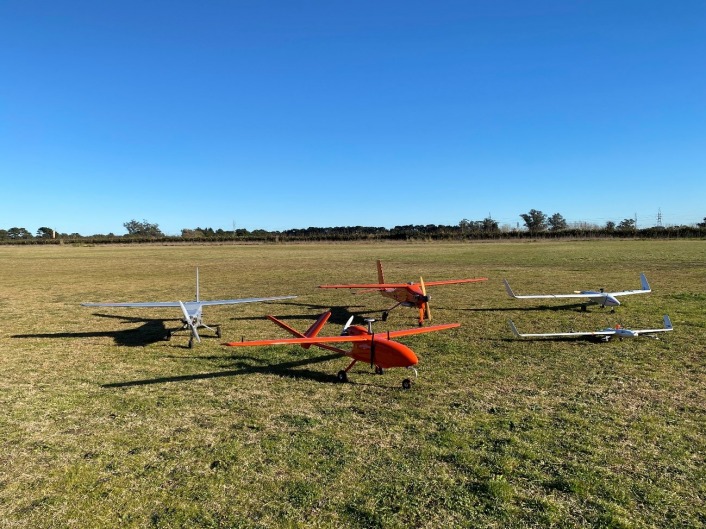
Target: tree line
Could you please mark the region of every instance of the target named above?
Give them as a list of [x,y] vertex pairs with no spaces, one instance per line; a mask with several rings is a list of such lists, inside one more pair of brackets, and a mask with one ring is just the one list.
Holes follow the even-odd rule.
[[650,238],[673,237],[706,237],[706,217],[699,224],[688,226],[655,226],[643,229],[637,228],[635,219],[625,219],[618,223],[609,221],[603,226],[582,222],[568,223],[560,213],[548,215],[539,210],[533,209],[520,215],[526,227],[519,229],[501,225],[490,217],[474,221],[463,219],[456,225],[402,225],[391,228],[362,226],[316,227],[278,231],[237,229],[231,231],[209,227],[183,228],[180,236],[168,236],[161,231],[158,224],[146,221],[129,220],[123,224],[128,234],[116,235],[112,233],[83,236],[77,233],[60,233],[49,227],[40,227],[34,235],[24,228],[16,227],[0,230],[0,243],[60,243],[72,241],[89,241],[95,243],[174,242],[214,241],[219,242],[235,241],[270,242],[307,241],[403,240],[517,239],[534,237],[547,238],[570,237],[643,237]]

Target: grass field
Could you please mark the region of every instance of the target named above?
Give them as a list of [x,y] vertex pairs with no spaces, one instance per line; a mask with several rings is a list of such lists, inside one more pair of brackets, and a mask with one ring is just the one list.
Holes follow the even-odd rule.
[[[93,527],[697,527],[706,525],[706,241],[583,241],[474,244],[376,244],[87,247],[0,247],[0,307],[4,321],[0,334],[0,527]],[[350,384],[337,383],[334,376],[348,361],[326,351],[288,347],[234,349],[221,346],[220,341],[286,336],[262,315],[271,312],[303,331],[328,307],[334,314],[322,334],[335,335],[348,317],[377,317],[391,303],[378,295],[316,289],[322,283],[375,281],[377,258],[383,260],[388,281],[409,281],[488,276],[487,283],[430,288],[434,323],[461,322],[459,329],[403,338],[420,356],[419,377],[409,392],[400,389],[407,372],[390,370],[380,377],[360,363],[350,372]],[[88,309],[80,301],[192,300],[196,265],[200,270],[203,299],[298,294],[296,299],[273,303],[204,308],[205,320],[223,325],[223,340],[207,337],[192,350],[185,335],[159,340],[178,316],[175,310]],[[564,292],[582,288],[639,289],[639,272],[645,272],[654,292],[625,298],[615,314],[594,307],[583,313],[578,305],[510,300],[502,289],[505,277],[519,293]],[[510,336],[508,317],[524,332],[591,330],[619,323],[633,328],[660,327],[663,314],[670,314],[675,330],[658,340],[642,339],[600,344],[584,341],[517,341]],[[416,311],[399,308],[377,330],[415,327]]]

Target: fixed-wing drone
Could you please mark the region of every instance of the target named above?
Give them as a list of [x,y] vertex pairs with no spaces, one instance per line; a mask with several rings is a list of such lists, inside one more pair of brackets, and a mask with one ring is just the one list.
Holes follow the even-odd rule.
[[651,289],[643,272],[640,275],[642,289],[620,291],[616,292],[605,292],[602,288],[598,291],[587,290],[585,291],[576,291],[572,294],[554,294],[532,295],[518,295],[514,293],[506,279],[503,279],[506,291],[511,298],[518,299],[555,299],[578,298],[587,298],[586,302],[582,304],[582,310],[586,310],[587,304],[599,304],[601,308],[610,307],[612,312],[620,303],[617,298],[618,296],[650,293]]
[[657,339],[656,333],[672,331],[673,329],[671,321],[668,315],[664,315],[663,320],[664,324],[664,328],[654,329],[630,329],[624,328],[619,325],[614,328],[607,328],[593,332],[574,332],[554,333],[532,334],[523,334],[518,331],[512,320],[508,320],[509,325],[514,335],[521,338],[570,338],[593,337],[599,338],[602,341],[608,341],[615,336],[620,339],[627,338],[633,338],[641,336],[645,336]]
[[[190,329],[191,334],[188,344],[189,348],[193,348],[194,340],[200,343],[200,337],[197,329],[202,327],[214,332],[217,338],[221,338],[221,327],[215,325],[215,329],[203,323],[202,318],[202,310],[204,306],[225,305],[281,300],[294,298],[297,296],[286,296],[253,298],[210,300],[201,300],[199,292],[199,269],[196,268],[196,295],[194,301],[143,302],[119,302],[97,303],[82,303],[81,306],[92,307],[116,307],[139,308],[156,308],[179,307],[183,316],[182,321],[182,327],[176,330]],[[171,339],[172,331],[168,331],[164,339]]]
[[[347,368],[338,372],[337,377],[340,382],[347,382],[350,369],[358,362],[370,363],[377,374],[382,374],[384,369],[401,367],[413,369],[416,377],[414,366],[418,364],[418,356],[408,347],[392,339],[409,335],[438,331],[458,327],[459,323],[446,324],[429,327],[374,333],[371,326],[375,320],[367,319],[368,326],[351,325],[354,316],[351,316],[345,325],[340,336],[321,337],[317,335],[331,315],[330,311],[319,316],[315,323],[303,334],[272,315],[266,317],[295,336],[297,338],[233,342],[222,344],[236,347],[298,344],[307,349],[314,345],[353,358]],[[347,351],[328,344],[335,343],[348,343],[352,343],[352,349]],[[407,378],[401,383],[404,389],[411,388],[411,380]]]
[[419,325],[422,326],[425,318],[431,320],[431,313],[429,303],[430,296],[426,293],[426,287],[433,286],[486,281],[486,277],[467,279],[433,281],[425,282],[421,276],[418,285],[412,282],[406,283],[385,283],[381,261],[377,259],[378,283],[360,284],[320,285],[319,288],[340,289],[362,289],[373,292],[377,291],[383,296],[395,300],[396,304],[382,313],[382,320],[386,321],[390,311],[399,306],[416,307],[419,312]]

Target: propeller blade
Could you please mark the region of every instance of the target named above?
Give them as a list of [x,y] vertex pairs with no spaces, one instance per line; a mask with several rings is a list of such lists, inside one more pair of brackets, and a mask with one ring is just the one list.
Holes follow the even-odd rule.
[[430,320],[432,319],[429,302],[428,303],[428,298],[425,285],[423,278],[423,277],[420,276],[420,287],[423,294],[426,300],[424,303],[424,309],[426,316],[427,319]]
[[342,336],[347,334],[347,330],[353,322],[354,316],[352,315],[347,321],[344,326],[341,333]]
[[191,329],[192,335],[196,340],[199,344],[201,342],[200,337],[194,324],[183,302],[179,301],[180,307],[184,316],[184,320],[187,325]]

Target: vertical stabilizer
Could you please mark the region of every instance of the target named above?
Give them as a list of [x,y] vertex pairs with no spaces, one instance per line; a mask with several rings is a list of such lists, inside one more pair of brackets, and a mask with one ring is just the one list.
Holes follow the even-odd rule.
[[[319,316],[315,323],[303,334],[295,329],[291,327],[284,322],[270,315],[266,317],[298,338],[312,337],[316,337],[332,314],[329,311]],[[300,345],[305,349],[309,349],[312,344],[304,344]]]
[[664,324],[664,328],[667,330],[672,330],[673,328],[671,321],[668,315],[664,315],[663,320]]
[[316,337],[327,321],[331,315],[330,310],[320,316],[316,321],[305,333],[305,337]]

